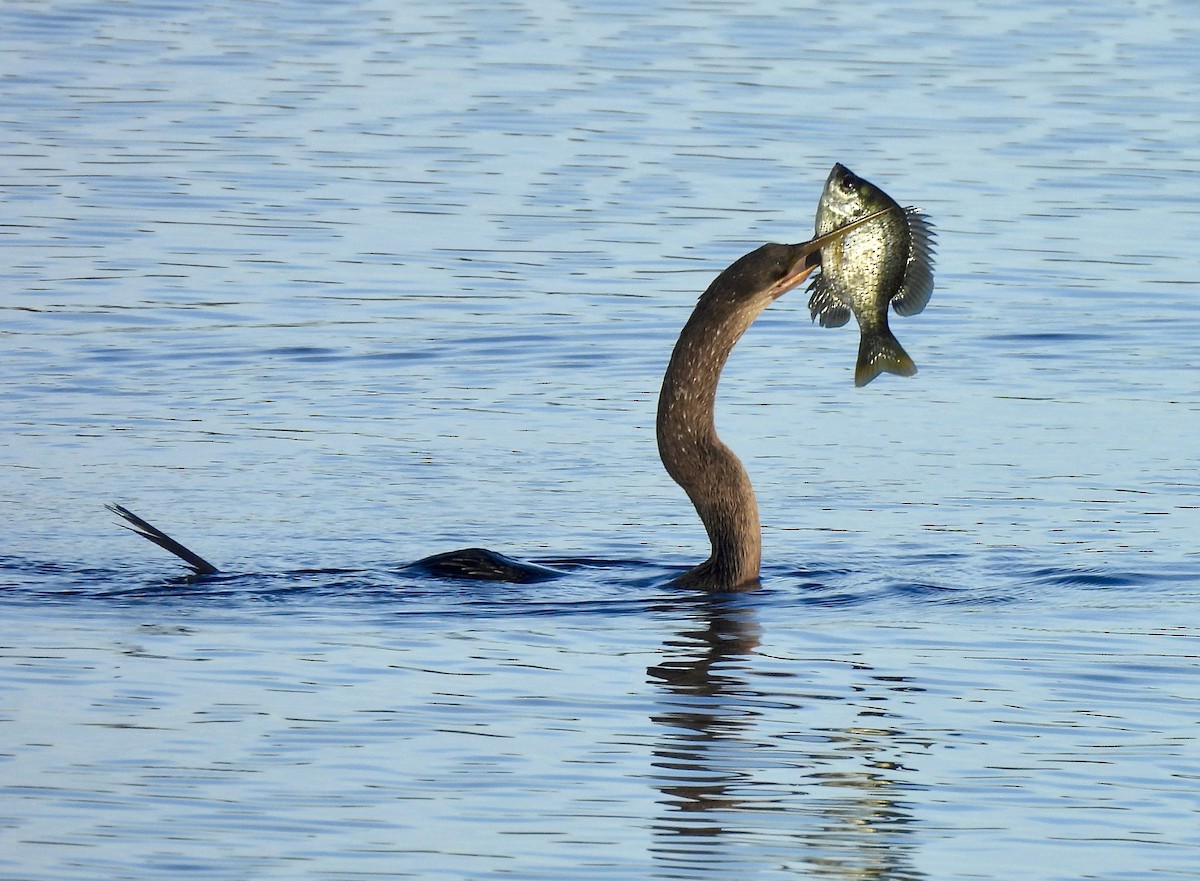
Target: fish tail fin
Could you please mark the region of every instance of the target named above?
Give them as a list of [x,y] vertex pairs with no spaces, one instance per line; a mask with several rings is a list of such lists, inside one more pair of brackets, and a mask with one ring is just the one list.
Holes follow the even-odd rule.
[[855,386],[863,387],[883,372],[887,372],[902,376],[914,376],[918,368],[886,325],[872,331],[862,333],[855,373]]

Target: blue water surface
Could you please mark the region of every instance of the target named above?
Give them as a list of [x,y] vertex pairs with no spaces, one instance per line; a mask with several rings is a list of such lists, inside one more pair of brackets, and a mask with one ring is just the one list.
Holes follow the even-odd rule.
[[[709,3],[447,2],[47,2],[0,5],[1,113],[0,500],[0,879],[692,878],[1063,879],[1193,878],[1200,856],[1200,601],[1196,242],[1200,237],[1200,14],[1182,0],[1061,6],[1016,2]],[[722,382],[718,426],[754,479],[764,525],[763,588],[733,597],[690,596],[665,582],[708,552],[695,512],[659,466],[652,429],[658,385],[675,337],[700,292],[725,265],[762,242],[807,239],[821,185],[836,161],[926,211],[939,231],[935,296],[921,316],[892,323],[922,372],[852,387],[856,331],[812,326],[801,290],[771,306],[736,349]],[[435,580],[402,569],[416,557],[472,544],[568,566],[565,579],[518,586]],[[194,547],[223,571],[202,581],[114,522],[104,503],[121,502]]]

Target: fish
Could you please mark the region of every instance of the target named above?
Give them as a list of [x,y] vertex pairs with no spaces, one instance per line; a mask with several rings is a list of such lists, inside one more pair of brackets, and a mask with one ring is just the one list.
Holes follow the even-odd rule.
[[902,376],[915,376],[918,368],[887,325],[889,305],[900,316],[913,316],[925,309],[933,290],[933,259],[935,232],[931,223],[916,207],[901,207],[889,194],[836,163],[826,181],[816,213],[815,233],[819,238],[853,221],[881,212],[878,218],[849,231],[820,247],[820,269],[810,286],[809,308],[812,319],[824,327],[842,327],[853,313],[860,328],[860,340],[854,385],[863,387],[885,371]]

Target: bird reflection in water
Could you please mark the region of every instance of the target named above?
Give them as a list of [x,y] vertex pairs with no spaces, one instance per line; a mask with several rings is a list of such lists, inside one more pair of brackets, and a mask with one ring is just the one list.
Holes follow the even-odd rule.
[[[833,694],[829,682],[805,684],[758,654],[761,634],[755,607],[734,597],[708,596],[674,609],[687,611],[687,624],[664,646],[665,660],[647,669],[650,681],[659,687],[664,708],[651,719],[661,730],[653,751],[653,780],[661,794],[662,814],[654,828],[653,856],[666,877],[750,877],[767,864],[790,867],[808,877],[918,881],[925,876],[912,867],[911,815],[904,799],[911,771],[894,757],[915,747],[890,722],[889,702],[913,687],[901,677],[878,676],[869,666],[853,660],[831,662],[851,675]],[[851,718],[833,727],[825,723],[849,713]],[[793,723],[779,728],[783,710]]]

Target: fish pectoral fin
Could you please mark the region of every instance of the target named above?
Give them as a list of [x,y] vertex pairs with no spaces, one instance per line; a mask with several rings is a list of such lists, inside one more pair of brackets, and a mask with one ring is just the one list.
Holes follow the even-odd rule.
[[810,287],[810,293],[809,306],[811,318],[819,321],[822,327],[841,327],[847,323],[851,315],[851,308],[839,298],[834,290],[828,285],[823,276],[818,276]]

